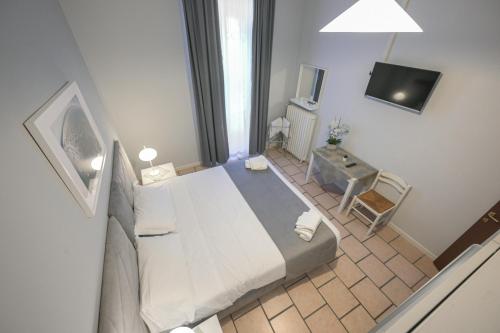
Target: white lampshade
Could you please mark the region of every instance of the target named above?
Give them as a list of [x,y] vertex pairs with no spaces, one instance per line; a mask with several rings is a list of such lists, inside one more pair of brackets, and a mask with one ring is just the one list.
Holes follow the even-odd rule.
[[143,161],[149,162],[153,160],[157,157],[157,152],[155,149],[151,148],[144,147],[140,152],[139,155],[139,159]]
[[345,11],[320,30],[320,32],[423,32],[421,28],[395,0],[360,0]]
[[97,171],[101,170],[103,162],[103,156],[98,156],[91,160],[91,166],[93,170]]
[[187,327],[179,327],[174,329],[169,333],[193,333],[195,332],[191,329]]

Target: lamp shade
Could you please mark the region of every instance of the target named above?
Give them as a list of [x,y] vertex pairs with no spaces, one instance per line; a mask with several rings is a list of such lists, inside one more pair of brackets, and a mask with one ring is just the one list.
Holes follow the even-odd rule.
[[422,32],[423,30],[399,4],[394,0],[360,0],[353,5],[321,29],[320,32]]
[[157,152],[155,149],[151,148],[144,147],[139,153],[139,159],[143,161],[149,162],[153,160],[157,157]]
[[103,162],[103,156],[100,155],[91,160],[91,166],[93,170],[97,171],[101,170]]

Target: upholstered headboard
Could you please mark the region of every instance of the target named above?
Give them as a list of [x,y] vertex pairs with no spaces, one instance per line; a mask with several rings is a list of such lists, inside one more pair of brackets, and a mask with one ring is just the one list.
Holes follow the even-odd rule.
[[120,224],[114,217],[110,217],[108,224],[104,261],[99,320],[99,333],[149,333],[140,315],[139,288],[139,277],[136,252]]
[[135,225],[133,207],[133,187],[138,181],[130,162],[125,152],[118,141],[114,141],[114,145],[113,160],[112,177],[109,202],[108,213],[109,216],[114,216],[119,221],[133,245],[134,243],[134,223]]
[[140,315],[139,290],[139,274],[137,262],[137,256],[134,246],[134,234],[133,187],[138,181],[130,162],[125,152],[117,140],[114,144],[112,177],[108,213],[110,217],[108,224],[104,261],[99,322],[99,333],[147,333],[148,331]]

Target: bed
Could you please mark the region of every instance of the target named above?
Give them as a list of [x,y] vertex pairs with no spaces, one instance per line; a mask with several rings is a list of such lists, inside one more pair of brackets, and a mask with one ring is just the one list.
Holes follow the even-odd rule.
[[[147,328],[138,324],[142,316],[151,332],[161,332],[180,324],[194,323],[216,313],[223,317],[235,311],[280,284],[297,278],[319,266],[334,259],[340,240],[339,232],[325,217],[311,242],[304,242],[293,231],[297,217],[305,211],[316,208],[271,165],[267,170],[258,172],[245,169],[243,161],[237,161],[202,171],[170,179],[168,185],[172,194],[177,218],[177,228],[175,233],[156,237],[140,237],[134,244],[133,227],[133,185],[137,180],[125,153],[116,141],[114,150],[113,173],[110,198],[109,213],[112,218],[109,223],[105,258],[99,332],[138,332],[138,325],[147,333]],[[151,298],[167,298],[172,294],[170,307],[150,309],[156,317],[166,317],[163,323],[148,318],[144,313],[145,302],[141,305],[136,289]],[[135,259],[131,255],[126,269],[115,267],[117,262],[123,264],[125,260],[113,258],[118,251],[107,251],[117,246],[109,241],[118,238],[114,233],[121,233],[121,247],[129,241],[128,252],[133,244],[137,246]],[[122,294],[132,291],[134,301],[116,304],[108,300],[118,298],[112,294]],[[189,309],[190,316],[184,316],[187,312],[177,313],[173,305],[182,310]],[[127,285],[122,288],[115,286],[118,280],[127,281]],[[120,323],[120,329],[113,328],[109,323]],[[168,277],[163,281],[159,277],[163,275]],[[110,272],[109,266],[116,268]],[[138,256],[140,267],[136,264]]]

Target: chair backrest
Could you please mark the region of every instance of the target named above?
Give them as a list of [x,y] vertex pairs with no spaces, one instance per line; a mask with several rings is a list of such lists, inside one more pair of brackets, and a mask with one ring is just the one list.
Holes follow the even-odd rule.
[[376,178],[369,189],[373,190],[379,183],[383,183],[389,186],[399,193],[399,198],[397,204],[402,201],[408,192],[412,187],[404,180],[400,177],[392,173],[383,170],[379,170]]

